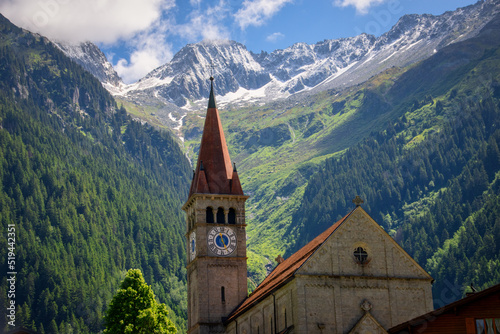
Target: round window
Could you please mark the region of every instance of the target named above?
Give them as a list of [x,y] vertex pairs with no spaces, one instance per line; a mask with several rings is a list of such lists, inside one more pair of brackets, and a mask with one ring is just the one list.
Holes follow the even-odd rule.
[[358,263],[362,264],[366,263],[366,262],[368,258],[368,254],[364,248],[362,247],[357,247],[354,251],[353,255]]

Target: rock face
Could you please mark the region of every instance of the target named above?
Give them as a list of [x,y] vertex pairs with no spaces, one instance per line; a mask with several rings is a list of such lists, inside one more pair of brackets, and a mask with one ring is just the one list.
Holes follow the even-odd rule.
[[340,89],[360,83],[388,68],[406,66],[428,57],[444,46],[475,36],[483,26],[500,12],[500,0],[484,0],[473,5],[438,15],[405,15],[388,32],[377,38],[371,35],[363,34],[354,37],[324,41],[313,44],[297,43],[288,48],[267,53],[253,54],[242,44],[232,41],[206,41],[185,46],[173,58],[170,62],[159,67],[134,84],[124,85],[96,46],[90,43],[85,43],[79,46],[67,46],[58,44],[61,49],[100,79],[112,93],[132,101],[160,101],[164,104],[189,109],[191,104],[208,96],[209,88],[208,78],[212,75],[216,78],[216,93],[222,103],[266,102],[303,92],[316,92],[327,89]]
[[327,80],[317,87],[320,90],[331,88],[346,87],[360,83],[390,67],[404,67],[427,58],[439,50],[448,45],[476,36],[482,28],[500,12],[500,0],[486,0],[470,6],[447,12],[439,16],[425,14],[421,15],[404,15],[388,32],[377,38],[370,50],[357,62],[351,63],[351,67],[339,76]]
[[166,100],[180,106],[184,105],[188,99],[198,99],[209,96],[210,85],[208,79],[213,72],[216,77],[217,95],[224,95],[230,92],[235,92],[240,88],[251,90],[258,89],[271,81],[271,77],[242,44],[231,41],[207,41],[200,43],[187,45],[178,52],[170,62],[154,70],[145,77],[125,90],[125,95],[132,95],[136,92],[142,92],[152,94],[157,93]]
[[277,50],[263,57],[261,56],[263,65],[275,78],[281,82],[289,84],[284,86],[285,90],[289,89],[291,93],[302,90],[307,87],[313,87],[331,77],[339,74],[339,72],[360,60],[372,49],[376,41],[376,37],[369,35],[364,34],[351,38],[332,40],[327,40],[311,45],[303,43],[298,43],[284,50]]
[[99,79],[103,85],[107,85],[117,87],[123,85],[121,78],[118,75],[101,50],[94,44],[90,42],[86,42],[79,44],[72,44],[60,42],[53,42],[58,48],[62,50],[65,54]]

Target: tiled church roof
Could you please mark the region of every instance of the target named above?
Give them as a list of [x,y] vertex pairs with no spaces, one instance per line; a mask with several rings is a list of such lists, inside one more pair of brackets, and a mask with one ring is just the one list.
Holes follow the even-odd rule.
[[335,231],[356,209],[356,208],[349,213],[299,250],[281,263],[267,276],[248,298],[243,301],[230,315],[226,321],[227,324],[259,302],[277,289],[289,282],[294,276],[297,271],[311,256]]
[[211,82],[211,90],[200,148],[197,165],[191,185],[189,196],[198,193],[222,194],[243,195],[243,192],[236,169],[232,166],[223,130],[215,100],[213,85],[213,78],[210,78]]

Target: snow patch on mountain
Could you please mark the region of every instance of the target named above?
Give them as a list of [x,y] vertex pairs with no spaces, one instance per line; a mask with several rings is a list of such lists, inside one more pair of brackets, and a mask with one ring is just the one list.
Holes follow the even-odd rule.
[[484,25],[499,12],[499,0],[488,0],[451,12],[447,12],[439,16],[429,15],[404,15],[392,29],[378,38],[371,35],[363,34],[354,37],[322,41],[315,44],[297,43],[285,49],[276,50],[270,53],[254,54],[248,51],[244,45],[233,41],[208,41],[188,45],[179,51],[170,62],[154,70],[138,82],[123,89],[119,94],[125,98],[133,100],[137,94],[146,94],[152,97],[157,96],[188,111],[200,107],[206,100],[210,86],[208,77],[214,74],[218,100],[223,104],[263,103],[295,94],[307,92],[315,92],[326,89],[340,89],[360,83],[392,66],[404,67],[428,57],[446,45],[474,36]]
[[363,34],[354,37],[322,41],[315,44],[297,43],[288,48],[257,54],[248,51],[244,45],[233,41],[206,41],[185,46],[167,63],[157,68],[135,83],[126,86],[119,78],[98,48],[90,43],[74,46],[57,44],[65,53],[93,73],[112,94],[142,105],[159,105],[165,121],[171,128],[177,128],[186,112],[203,108],[206,104],[210,88],[209,77],[214,75],[218,105],[256,103],[260,104],[289,97],[294,94],[313,93],[328,89],[341,89],[361,83],[390,67],[404,67],[429,57],[445,46],[477,35],[484,25],[500,12],[500,0],[484,0],[472,5],[439,15],[405,15],[387,32],[379,37]]

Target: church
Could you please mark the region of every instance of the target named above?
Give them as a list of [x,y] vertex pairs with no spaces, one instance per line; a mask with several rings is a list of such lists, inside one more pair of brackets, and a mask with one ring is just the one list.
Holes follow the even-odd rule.
[[247,296],[247,275],[245,202],[248,198],[243,191],[235,165],[232,165],[216,103],[212,77],[211,88],[197,165],[194,172],[188,199],[182,208],[186,212],[187,234],[188,334],[224,333],[239,334],[295,333],[387,333],[388,329],[433,310],[432,277],[399,246],[368,214],[361,206],[362,200],[356,196],[353,210],[287,259],[278,258],[276,267],[251,294]]

